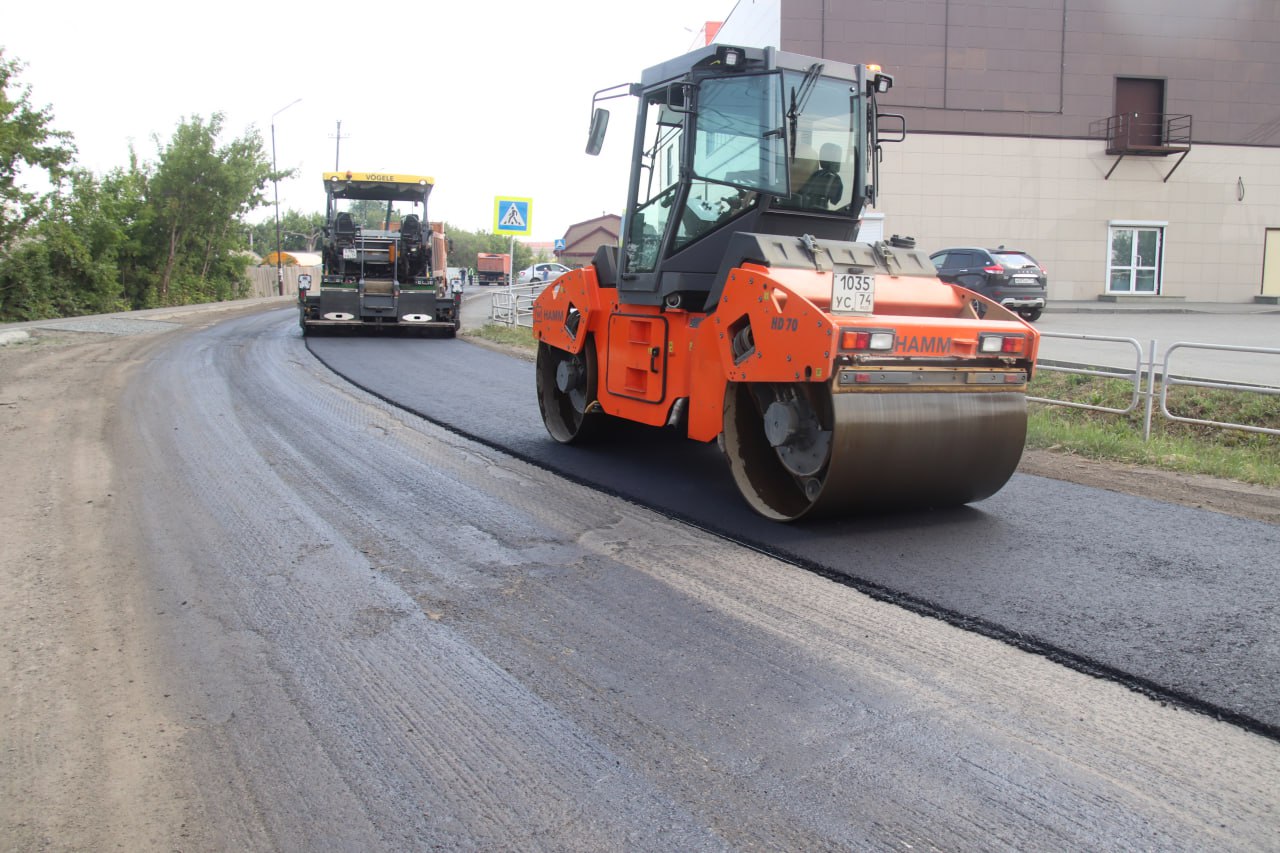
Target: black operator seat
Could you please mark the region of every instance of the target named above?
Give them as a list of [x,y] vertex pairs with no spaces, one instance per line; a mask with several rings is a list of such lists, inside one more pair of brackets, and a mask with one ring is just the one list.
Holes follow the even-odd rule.
[[831,142],[822,145],[819,157],[819,168],[805,183],[798,193],[803,203],[809,207],[824,210],[837,203],[843,194],[843,183],[838,173],[841,156],[841,148]]
[[422,227],[420,219],[416,214],[409,214],[402,219],[400,230],[401,237],[407,242],[416,243],[422,241]]
[[595,252],[592,263],[595,269],[598,285],[603,288],[613,288],[617,286],[618,274],[618,248],[602,243]]
[[335,215],[334,226],[335,236],[341,240],[345,240],[354,239],[357,232],[357,227],[350,213],[344,211]]

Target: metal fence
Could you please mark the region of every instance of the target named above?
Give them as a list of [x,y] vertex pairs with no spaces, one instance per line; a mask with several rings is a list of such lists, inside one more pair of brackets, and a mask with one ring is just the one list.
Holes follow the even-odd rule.
[[[1160,401],[1162,415],[1174,421],[1210,425],[1225,428],[1272,435],[1280,435],[1280,429],[1206,420],[1175,415],[1169,411],[1167,401],[1169,388],[1179,386],[1189,386],[1280,396],[1280,387],[1247,385],[1201,379],[1188,379],[1177,376],[1168,368],[1175,350],[1202,350],[1260,354],[1280,357],[1280,348],[1247,347],[1199,343],[1180,342],[1174,344],[1166,351],[1162,369],[1163,381],[1161,385]],[[1280,360],[1276,371],[1271,375],[1280,376]]]
[[[1111,367],[1086,366],[1037,362],[1037,370],[1042,370],[1126,381],[1132,386],[1132,394],[1127,406],[1120,408],[1031,396],[1026,399],[1037,402],[1123,415],[1134,411],[1140,404],[1144,406],[1143,440],[1149,440],[1157,399],[1160,414],[1169,420],[1272,435],[1280,435],[1280,429],[1181,416],[1170,412],[1168,405],[1169,388],[1180,386],[1224,390],[1273,396],[1280,395],[1280,387],[1234,383],[1175,374],[1169,367],[1176,351],[1212,350],[1254,354],[1264,357],[1280,357],[1280,349],[1221,345],[1177,341],[1167,349],[1161,362],[1156,362],[1157,341],[1151,339],[1145,358],[1142,345],[1136,339],[1048,332],[1041,332],[1041,337],[1124,344],[1133,347],[1133,366]],[[1280,362],[1275,375],[1280,376]]]
[[532,311],[534,301],[548,283],[536,283],[528,285],[501,286],[491,291],[491,305],[490,318],[492,322],[527,328],[533,328]]

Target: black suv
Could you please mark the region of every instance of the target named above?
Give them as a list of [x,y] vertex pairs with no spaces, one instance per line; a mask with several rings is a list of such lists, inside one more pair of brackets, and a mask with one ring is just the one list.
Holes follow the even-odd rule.
[[1002,247],[995,249],[962,247],[939,250],[930,256],[941,280],[968,288],[1018,313],[1027,321],[1035,321],[1040,317],[1047,300],[1047,273],[1027,252]]

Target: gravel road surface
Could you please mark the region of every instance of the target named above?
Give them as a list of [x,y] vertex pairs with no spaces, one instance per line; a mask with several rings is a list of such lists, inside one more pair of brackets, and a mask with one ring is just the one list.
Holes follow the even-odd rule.
[[30,344],[0,350],[0,460],[8,473],[0,532],[0,616],[5,674],[0,848],[19,850],[300,850],[1173,849],[1275,849],[1280,808],[1280,744],[1205,716],[1175,709],[1006,645],[905,610],[553,474],[428,423],[349,386],[310,357],[294,324],[252,309],[182,317],[161,334],[39,333]]

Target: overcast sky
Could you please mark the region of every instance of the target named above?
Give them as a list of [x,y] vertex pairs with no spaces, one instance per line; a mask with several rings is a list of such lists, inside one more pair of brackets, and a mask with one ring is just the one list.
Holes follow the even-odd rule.
[[[341,170],[426,174],[436,179],[429,216],[471,230],[491,230],[495,195],[533,198],[531,240],[554,240],[571,224],[607,212],[622,213],[635,99],[613,100],[609,134],[600,158],[584,155],[592,92],[615,84],[638,81],[642,69],[692,49],[705,22],[725,20],[737,0],[527,0],[421,0],[417,2],[348,3],[232,0],[195,4],[26,0],[7,4],[0,44],[7,58],[25,62],[18,81],[31,87],[32,104],[52,107],[55,128],[73,133],[81,165],[99,173],[127,164],[130,143],[144,160],[155,160],[157,135],[166,143],[183,116],[225,114],[224,143],[256,125],[269,155],[274,112],[277,165],[298,170],[299,179],[280,182],[280,210],[323,211],[322,172],[333,169],[337,153]],[[255,220],[271,218],[270,206],[251,216]],[[343,138],[336,152],[338,120]]]

